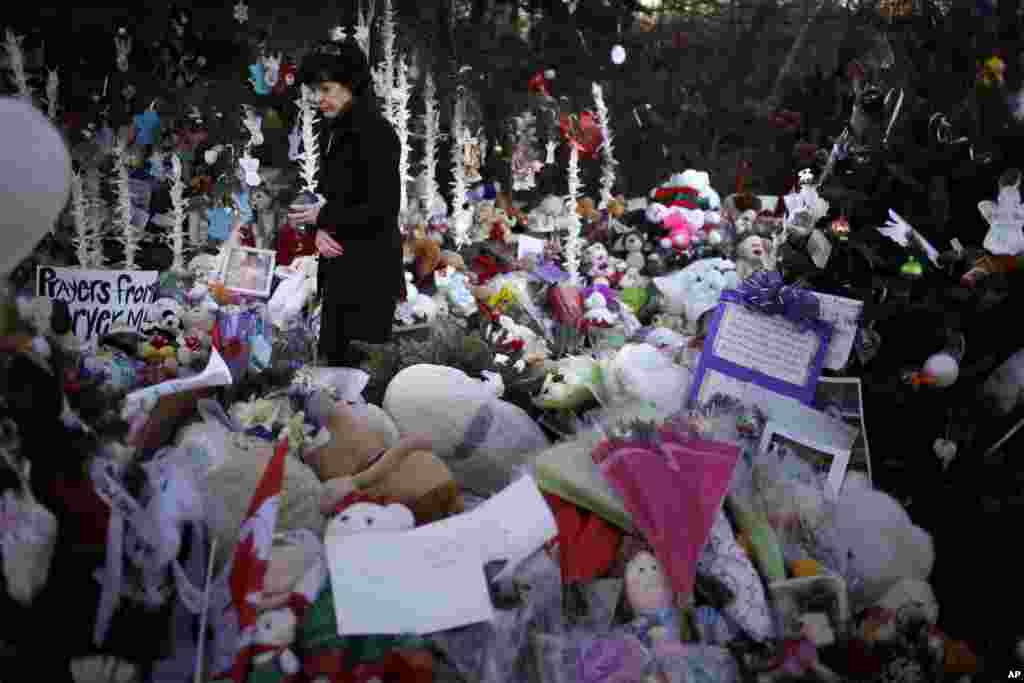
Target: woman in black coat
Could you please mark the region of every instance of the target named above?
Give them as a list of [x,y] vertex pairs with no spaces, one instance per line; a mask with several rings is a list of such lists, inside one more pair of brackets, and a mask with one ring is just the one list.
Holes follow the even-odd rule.
[[392,127],[381,115],[371,89],[371,76],[366,57],[355,42],[332,44],[306,59],[300,74],[301,81],[315,90],[323,117],[319,135],[321,158],[319,189],[327,203],[290,214],[293,224],[315,225],[317,250],[320,255],[318,277],[323,298],[319,354],[330,365],[354,365],[356,355],[349,348],[351,340],[382,344],[390,339],[395,307],[405,291],[402,240],[398,225],[401,193],[399,168],[400,144]]

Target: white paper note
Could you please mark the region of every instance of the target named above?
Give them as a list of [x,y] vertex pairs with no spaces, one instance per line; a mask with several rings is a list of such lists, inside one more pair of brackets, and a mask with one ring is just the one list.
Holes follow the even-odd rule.
[[842,370],[846,365],[850,356],[859,326],[859,321],[863,307],[863,302],[857,300],[815,292],[812,292],[820,300],[821,308],[821,318],[833,325],[833,331],[824,362],[824,367],[833,370]]
[[479,548],[473,538],[465,539],[453,534],[444,521],[408,531],[330,535],[325,538],[339,635],[410,634],[427,634],[489,620],[494,616]]
[[531,256],[537,256],[542,257],[544,253],[545,241],[525,234],[521,234],[517,236],[517,259],[521,260]]
[[808,381],[812,364],[820,343],[818,335],[812,331],[801,332],[798,327],[780,316],[765,316],[735,304],[727,304],[714,341],[714,354],[724,360],[796,386],[804,386]]

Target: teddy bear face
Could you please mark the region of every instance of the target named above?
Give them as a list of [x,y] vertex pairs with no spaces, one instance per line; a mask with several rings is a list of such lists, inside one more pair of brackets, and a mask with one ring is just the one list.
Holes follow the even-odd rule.
[[291,609],[284,608],[264,611],[257,617],[255,639],[258,644],[284,648],[294,642],[296,636],[297,622],[295,615]]
[[383,531],[398,531],[412,529],[415,525],[414,517],[409,509],[405,505],[395,504],[384,506],[372,503],[360,502],[349,506],[334,516],[329,523],[327,529],[327,535],[346,535],[364,532]]

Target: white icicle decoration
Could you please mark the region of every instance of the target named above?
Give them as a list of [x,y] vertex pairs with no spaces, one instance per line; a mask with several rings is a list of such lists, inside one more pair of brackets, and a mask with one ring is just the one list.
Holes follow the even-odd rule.
[[48,115],[50,119],[55,121],[57,119],[58,111],[59,79],[57,68],[49,71],[46,89],[46,98],[48,110]]
[[410,152],[409,109],[410,89],[407,76],[408,70],[408,65],[404,57],[400,57],[396,64],[397,76],[393,97],[393,124],[400,143],[400,155],[399,166],[401,193],[400,216],[405,216],[408,208],[408,184],[412,176],[410,169]]
[[598,121],[602,135],[602,173],[600,181],[600,196],[599,209],[605,209],[613,198],[612,194],[616,178],[616,170],[618,163],[614,156],[614,149],[610,125],[610,116],[604,99],[602,86],[595,82],[593,86],[593,94]]
[[567,228],[568,228],[563,250],[566,270],[572,283],[580,285],[579,270],[582,247],[581,232],[582,227],[580,218],[577,212],[577,203],[579,199],[581,186],[579,175],[579,149],[575,144],[571,144],[568,168],[568,193],[565,200],[566,210],[568,214]]
[[131,199],[130,180],[126,157],[125,141],[119,136],[115,143],[114,152],[114,175],[112,182],[115,188],[116,201],[115,212],[115,223],[120,232],[119,241],[124,245],[124,270],[137,270],[135,258],[139,249],[140,236],[139,229],[132,223],[133,209]]
[[321,198],[317,190],[318,186],[317,176],[319,169],[319,146],[315,128],[319,118],[313,104],[313,92],[307,85],[302,85],[300,98],[294,102],[300,109],[302,148],[299,158],[300,175],[304,184],[302,190]]
[[396,36],[394,18],[391,0],[385,0],[381,30],[382,50],[383,58],[381,63],[372,73],[376,93],[381,101],[385,117],[394,125],[394,109],[393,92],[395,88],[396,66],[395,41]]
[[187,211],[187,203],[184,197],[185,184],[182,179],[182,165],[179,155],[176,153],[171,156],[171,171],[170,176],[171,184],[169,190],[171,205],[171,218],[172,224],[169,237],[173,254],[172,272],[177,273],[183,273],[186,267],[185,262],[185,242]]
[[468,189],[465,166],[464,149],[467,138],[467,132],[464,127],[459,107],[457,102],[452,124],[452,177],[452,230],[453,238],[457,247],[462,247],[469,243],[469,235],[472,222],[466,204]]
[[374,16],[375,0],[370,0],[366,13],[361,5],[358,11],[354,36],[356,41],[367,57],[370,55],[370,44],[371,28]]
[[425,134],[423,163],[424,193],[423,201],[429,213],[433,213],[435,205],[440,197],[440,190],[436,179],[437,167],[437,148],[440,129],[440,112],[436,95],[436,87],[432,74],[427,73],[424,95],[425,104],[424,125]]
[[71,190],[71,212],[76,231],[76,235],[73,241],[76,251],[79,266],[83,268],[89,268],[93,266],[92,260],[94,255],[92,244],[94,233],[90,208],[88,199],[85,195],[82,179],[78,173],[74,173],[72,177]]
[[32,91],[28,83],[28,79],[25,71],[24,56],[21,46],[25,36],[18,36],[8,27],[5,34],[4,48],[7,53],[10,67],[18,96],[27,99],[32,99]]

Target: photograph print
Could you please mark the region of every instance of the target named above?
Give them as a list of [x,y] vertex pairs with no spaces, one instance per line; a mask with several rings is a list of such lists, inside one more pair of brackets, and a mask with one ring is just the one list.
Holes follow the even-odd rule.
[[225,288],[231,291],[254,296],[269,297],[273,280],[276,256],[275,252],[268,250],[263,250],[237,246],[230,246],[228,250],[228,254],[221,275]]

